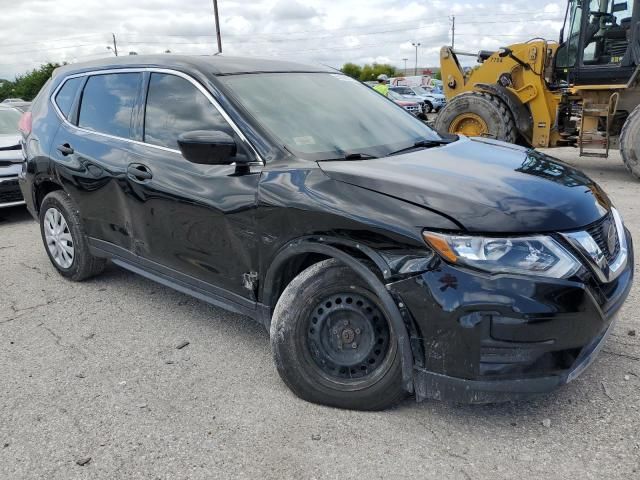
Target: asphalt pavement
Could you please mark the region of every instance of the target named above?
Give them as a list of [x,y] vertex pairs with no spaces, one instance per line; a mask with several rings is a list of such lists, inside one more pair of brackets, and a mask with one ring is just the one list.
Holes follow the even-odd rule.
[[[636,282],[613,333],[595,363],[576,381],[551,394],[528,401],[486,406],[464,406],[431,401],[417,404],[411,399],[388,411],[372,413],[337,410],[300,401],[280,381],[272,362],[267,331],[247,318],[221,310],[110,265],[102,276],[81,284],[66,281],[55,272],[44,252],[37,225],[21,207],[0,211],[0,479],[210,479],[214,478],[375,479],[392,478],[451,479],[640,479],[640,285]],[[639,245],[640,241],[640,183],[628,174],[616,153],[609,159],[578,159],[574,148],[551,152],[581,168],[605,188],[621,212]]]

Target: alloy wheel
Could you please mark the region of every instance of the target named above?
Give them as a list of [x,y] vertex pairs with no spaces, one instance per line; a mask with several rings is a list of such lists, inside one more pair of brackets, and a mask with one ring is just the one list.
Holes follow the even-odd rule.
[[51,207],[46,212],[44,218],[44,226],[45,238],[48,250],[51,256],[59,267],[66,269],[70,268],[73,263],[74,257],[74,244],[69,227],[63,215],[58,209]]

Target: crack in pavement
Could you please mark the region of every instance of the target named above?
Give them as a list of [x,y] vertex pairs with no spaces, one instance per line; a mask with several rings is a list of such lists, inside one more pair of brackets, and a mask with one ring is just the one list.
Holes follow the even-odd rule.
[[614,352],[609,350],[603,349],[602,352],[610,355],[615,356],[626,358],[636,361],[640,361],[640,357],[638,357],[630,355],[617,352]]
[[44,322],[37,325],[39,327],[41,327],[48,332],[54,337],[56,345],[69,350],[77,352],[84,360],[88,360],[88,356],[80,349],[76,345],[64,343],[62,337],[56,332],[51,328],[44,324]]

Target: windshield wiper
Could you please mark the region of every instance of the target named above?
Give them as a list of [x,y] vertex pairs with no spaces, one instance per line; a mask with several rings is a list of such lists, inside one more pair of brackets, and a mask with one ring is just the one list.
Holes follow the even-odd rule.
[[406,147],[390,153],[388,156],[391,156],[403,153],[419,148],[430,148],[445,145],[456,141],[459,137],[456,135],[450,135],[437,140],[427,140],[425,139],[415,142],[412,146]]
[[358,160],[375,159],[379,157],[372,155],[364,153],[356,152],[343,152],[343,156],[335,158],[326,159],[322,161],[341,161],[348,160],[346,161],[354,160]]

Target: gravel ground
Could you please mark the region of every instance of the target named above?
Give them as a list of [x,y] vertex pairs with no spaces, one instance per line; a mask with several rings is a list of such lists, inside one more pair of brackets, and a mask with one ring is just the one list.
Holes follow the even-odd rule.
[[[112,266],[100,277],[79,285],[58,277],[43,251],[37,224],[20,208],[0,211],[0,272],[0,479],[231,478],[426,478],[483,479],[540,478],[627,479],[640,478],[640,324],[636,315],[640,307],[640,285],[634,287],[615,330],[596,362],[578,380],[550,395],[533,400],[496,406],[461,406],[430,401],[418,404],[410,400],[391,410],[375,413],[344,411],[308,404],[296,398],[281,382],[272,363],[267,332],[247,318],[218,309]],[[609,192],[636,238],[640,239],[639,183],[626,172],[617,154],[609,159],[578,159],[575,150],[557,150],[554,154],[580,166]]]

